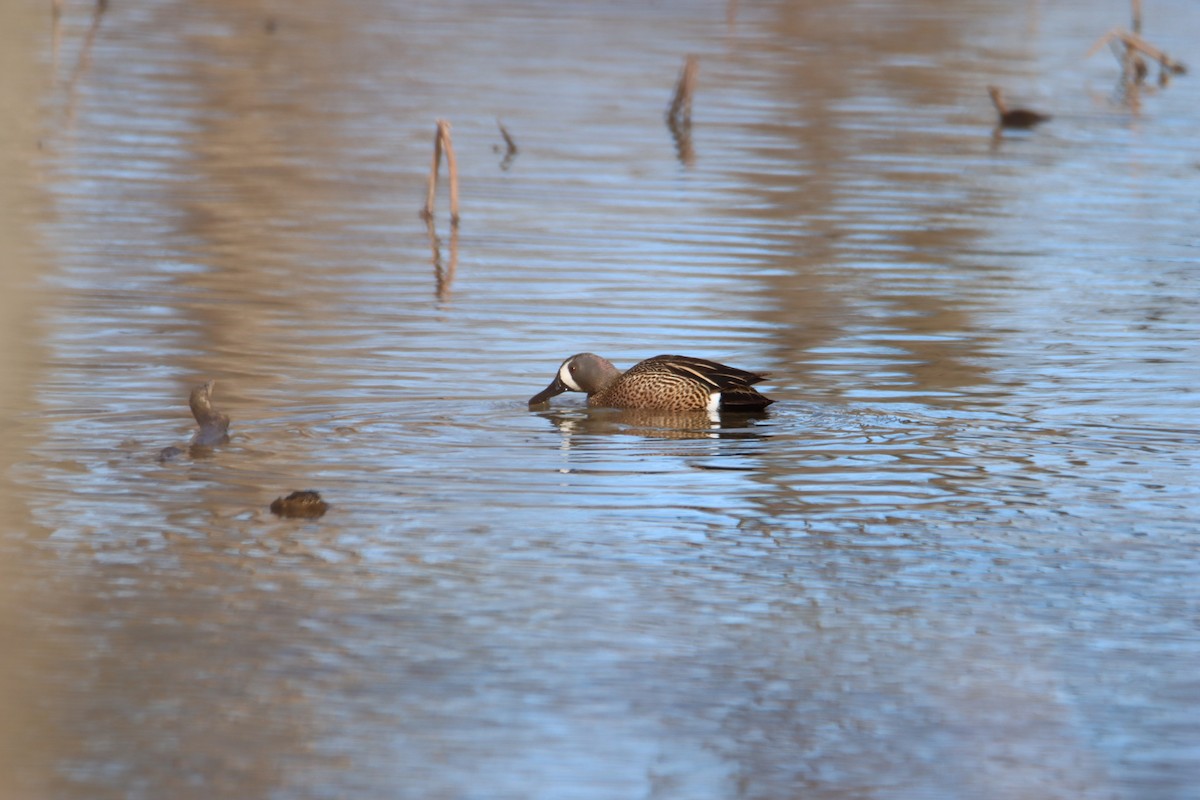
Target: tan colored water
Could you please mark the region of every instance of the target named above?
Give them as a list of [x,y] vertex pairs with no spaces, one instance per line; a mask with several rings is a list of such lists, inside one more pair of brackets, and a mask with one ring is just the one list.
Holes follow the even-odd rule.
[[[1137,114],[1113,96],[1118,69],[1108,53],[1082,58],[1096,37],[1128,19],[1125,3],[612,3],[206,2],[125,0],[97,18],[88,4],[67,4],[55,37],[48,9],[5,10],[28,26],[23,113],[5,142],[8,378],[4,387],[7,617],[19,622],[5,649],[26,654],[6,692],[34,707],[14,735],[32,745],[11,778],[25,797],[547,798],[1184,797],[1200,782],[1198,483],[1200,105],[1193,75],[1141,98]],[[524,406],[569,353],[591,349],[624,366],[660,352],[685,352],[772,374],[770,415],[721,427],[586,410],[577,394],[534,414]],[[419,217],[437,117],[451,120],[462,183],[462,224],[452,243],[442,187],[434,238]],[[188,389],[209,377],[233,425],[228,446],[159,463],[159,450],[189,440]],[[1169,0],[1147,10],[1146,37],[1185,60],[1200,24],[1200,6]],[[988,83],[1055,117],[1036,132],[993,138]],[[691,142],[673,142],[662,116],[686,54],[699,60]],[[319,521],[279,520],[267,510],[274,497],[311,487],[333,505]],[[506,164],[500,119],[520,149]]]

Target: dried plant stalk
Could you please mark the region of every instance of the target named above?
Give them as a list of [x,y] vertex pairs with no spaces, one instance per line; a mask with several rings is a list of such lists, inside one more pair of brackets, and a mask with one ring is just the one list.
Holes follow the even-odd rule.
[[439,125],[435,133],[433,159],[427,185],[427,195],[422,217],[427,220],[431,220],[433,216],[439,167],[441,159],[441,130]]
[[450,130],[450,122],[443,120],[438,120],[438,127],[444,153],[445,153],[449,172],[451,225],[456,226],[459,220],[459,198],[457,165]]
[[1116,28],[1103,35],[1089,50],[1086,56],[1091,56],[1104,46],[1117,41],[1125,47],[1125,55],[1124,60],[1129,58],[1130,54],[1140,53],[1159,63],[1161,68],[1166,72],[1174,74],[1185,74],[1186,66],[1181,62],[1171,57],[1135,33],[1120,28]]
[[690,126],[691,120],[692,101],[698,69],[698,62],[695,56],[688,55],[680,75],[672,100],[667,113],[668,124],[673,128],[682,128]]
[[440,163],[444,153],[447,163],[450,188],[451,225],[456,226],[459,220],[459,198],[457,165],[452,143],[450,122],[439,119],[437,123],[432,164],[427,189],[426,202],[421,216],[427,220],[433,219],[436,196],[436,188]]

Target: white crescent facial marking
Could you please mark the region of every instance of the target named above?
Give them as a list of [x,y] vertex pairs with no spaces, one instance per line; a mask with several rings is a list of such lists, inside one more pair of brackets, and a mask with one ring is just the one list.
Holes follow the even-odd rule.
[[583,391],[570,374],[569,366],[569,362],[564,364],[560,367],[559,374],[560,380],[572,390],[578,392]]

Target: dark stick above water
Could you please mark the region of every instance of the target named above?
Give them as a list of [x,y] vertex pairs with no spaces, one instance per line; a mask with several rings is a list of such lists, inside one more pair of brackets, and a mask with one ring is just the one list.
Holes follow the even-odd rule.
[[[210,380],[193,388],[189,396],[189,407],[199,427],[189,444],[193,452],[203,452],[229,441],[228,431],[230,420],[227,415],[218,411],[212,403],[212,393],[216,380]],[[184,450],[175,446],[170,446],[160,450],[158,461],[166,461],[182,454]]]
[[691,138],[692,119],[691,121],[692,100],[695,89],[698,62],[695,56],[688,55],[680,74],[674,94],[665,116],[667,126],[675,142],[678,157],[683,166],[693,166],[695,159],[695,154]]
[[192,413],[199,426],[199,430],[191,441],[191,447],[212,447],[229,441],[228,430],[230,420],[228,416],[216,410],[212,403],[212,391],[215,385],[215,380],[211,380],[197,386],[190,392],[189,403]]
[[505,154],[500,164],[501,170],[508,170],[519,151],[514,139],[500,120],[496,121],[506,146]]

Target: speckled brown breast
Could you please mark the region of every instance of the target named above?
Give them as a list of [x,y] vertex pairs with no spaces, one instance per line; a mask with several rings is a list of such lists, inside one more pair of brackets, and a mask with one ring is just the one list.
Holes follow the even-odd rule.
[[680,376],[668,373],[645,370],[639,372],[636,367],[626,373],[611,386],[604,390],[588,397],[588,405],[595,407],[632,408],[680,412],[706,409],[710,402],[712,389],[696,381],[690,381]]

